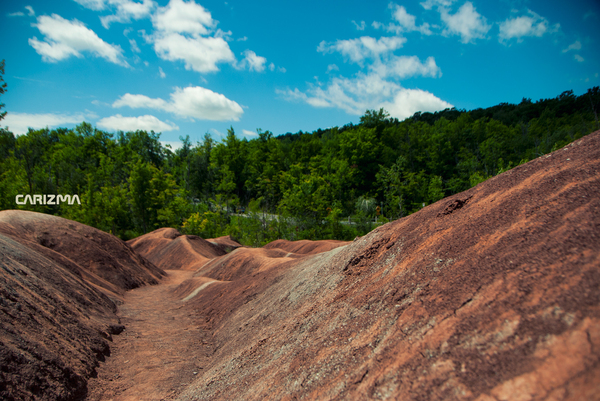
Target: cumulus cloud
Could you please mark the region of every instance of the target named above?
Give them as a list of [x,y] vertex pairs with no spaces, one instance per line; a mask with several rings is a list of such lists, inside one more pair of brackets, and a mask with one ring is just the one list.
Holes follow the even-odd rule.
[[155,2],[151,0],[144,0],[140,3],[128,0],[108,0],[107,3],[114,8],[116,8],[116,13],[112,15],[104,16],[100,18],[102,25],[108,29],[111,23],[116,22],[125,23],[131,21],[131,19],[138,20],[148,17],[156,6]]
[[156,14],[151,18],[155,29],[165,32],[176,33],[183,33],[199,35],[205,35],[209,34],[216,24],[211,15],[204,7],[192,1],[186,3],[182,0],[171,0],[167,6],[158,8]]
[[346,40],[337,40],[336,42],[330,43],[323,41],[318,45],[317,51],[324,53],[330,53],[337,52],[345,56],[352,62],[362,65],[363,61],[368,58],[376,58],[386,53],[392,52],[402,47],[406,41],[406,38],[396,36],[392,37],[382,37],[378,39],[368,36],[364,36],[359,38]]
[[98,37],[96,33],[77,20],[67,20],[56,14],[49,16],[41,16],[37,18],[37,24],[34,24],[44,36],[44,41],[40,41],[35,37],[29,39],[29,44],[41,55],[43,60],[49,62],[56,62],[73,56],[78,57],[83,57],[82,52],[89,52],[110,62],[124,66],[128,66],[127,62],[123,60],[121,46],[108,44]]
[[3,125],[8,126],[10,131],[17,135],[21,135],[27,133],[29,128],[40,129],[48,127],[51,128],[65,125],[66,124],[78,124],[92,116],[88,114],[79,113],[75,114],[61,114],[47,113],[35,114],[25,113],[9,112],[2,121]]
[[384,63],[375,63],[370,68],[371,70],[376,72],[379,76],[386,77],[405,78],[415,76],[419,76],[436,78],[441,76],[441,70],[437,65],[433,57],[428,57],[424,63],[420,61],[417,56],[393,56]]
[[266,58],[257,55],[252,50],[247,50],[242,54],[246,55],[239,63],[230,48],[228,42],[231,38],[231,31],[226,32],[216,28],[217,24],[208,10],[193,1],[172,0],[164,7],[159,7],[152,17],[152,23],[155,29],[154,33],[148,36],[144,31],[142,34],[147,42],[153,44],[155,52],[161,59],[175,62],[183,61],[186,69],[202,73],[209,73],[219,71],[219,64],[229,64],[239,69],[247,69],[251,71],[265,71]]
[[584,58],[577,54],[575,55],[574,56],[575,60],[579,62],[584,62],[585,60]]
[[160,66],[159,69],[159,75],[161,78],[165,78],[166,76],[166,74]]
[[554,32],[559,29],[559,24],[550,27],[548,20],[530,10],[527,11],[529,15],[510,18],[500,24],[499,41],[504,42],[509,40],[515,38],[520,42],[523,38],[528,36],[535,37],[542,37],[545,33]]
[[29,6],[25,6],[25,8],[28,12],[28,16],[35,16],[35,12],[32,7],[28,5]]
[[374,21],[373,26],[377,29],[384,27],[389,32],[394,32],[397,34],[404,32],[409,32],[416,31],[426,35],[430,35],[434,32],[432,32],[428,23],[424,23],[418,27],[416,24],[416,17],[407,12],[404,6],[400,6],[391,2],[389,6],[392,11],[392,16],[395,22],[397,22],[386,25]]
[[244,129],[243,128],[242,132],[244,136],[252,138],[256,138],[258,136],[257,132]]
[[355,78],[334,78],[325,89],[320,86],[312,85],[306,92],[302,92],[297,89],[276,92],[287,100],[304,102],[314,107],[325,108],[331,107],[341,109],[352,115],[361,115],[368,109],[378,109],[382,107],[388,111],[392,117],[403,119],[409,117],[418,111],[436,111],[451,107],[451,104],[440,99],[429,92],[416,89],[407,89],[394,82],[389,81],[376,74],[367,74],[359,73]]
[[429,92],[418,89],[407,89],[403,88],[398,91],[395,94],[392,101],[384,102],[380,106],[390,113],[390,115],[399,119],[404,119],[413,115],[417,112],[433,112],[453,107],[451,104],[438,98]]
[[186,118],[195,118],[203,120],[223,121],[232,120],[237,122],[243,113],[242,107],[237,103],[227,98],[223,95],[202,87],[188,87],[183,89],[177,87],[175,92],[171,93],[169,102],[159,98],[151,98],[144,95],[127,93],[113,103],[113,107],[147,108],[165,111]]
[[125,117],[119,114],[113,116],[104,118],[97,122],[97,126],[105,129],[117,131],[117,130],[128,131],[144,130],[147,131],[164,132],[168,131],[179,130],[178,126],[169,122],[164,122],[151,115],[146,115],[135,117]]
[[74,0],[85,8],[97,11],[102,11],[107,9],[111,9],[115,10],[115,14],[100,17],[101,23],[107,30],[112,22],[117,22],[124,23],[129,22],[133,19],[138,20],[149,17],[156,6],[156,3],[152,0],[142,0],[141,2],[137,2],[130,0]]
[[105,9],[107,1],[105,0],[75,0],[76,2],[85,7],[89,9],[97,11],[101,11]]
[[[316,50],[322,53],[338,53],[346,57],[346,62],[360,66],[361,70],[352,77],[336,76],[335,72],[340,70],[335,64],[328,65],[329,82],[322,84],[317,79],[316,83],[308,84],[308,89],[304,91],[297,89],[276,90],[276,93],[286,100],[305,103],[318,108],[337,108],[353,115],[361,115],[368,109],[386,108],[393,117],[404,119],[419,111],[435,111],[453,106],[429,92],[417,89],[405,89],[398,81],[412,77],[439,77],[443,74],[432,56],[423,61],[416,56],[398,56],[393,53],[403,47],[407,39],[399,35],[400,32],[419,31],[425,34],[431,34],[428,23],[417,27],[416,18],[408,13],[404,7],[391,3],[389,7],[392,11],[394,22],[386,26],[376,22],[373,26],[396,32],[396,36],[375,38],[368,36],[331,42],[322,41]],[[436,2],[440,8],[445,3]],[[456,15],[462,15],[460,10]]]
[[177,33],[170,33],[172,34],[160,35],[154,40],[154,48],[158,56],[164,60],[173,61],[184,61],[186,70],[193,70],[201,73],[214,72],[219,70],[217,63],[235,63],[235,57],[226,41],[222,38],[214,37],[193,37],[189,38]]
[[455,14],[450,14],[449,10],[444,7],[440,7],[441,19],[445,24],[445,28],[442,34],[447,36],[452,35],[460,35],[462,43],[468,43],[474,41],[474,39],[484,39],[491,26],[486,23],[486,18],[479,14],[471,2],[466,1]]
[[[261,72],[265,70],[266,58],[259,56],[253,51],[249,50],[245,50],[242,54],[244,55],[244,58],[236,68],[242,69],[246,69],[246,68],[250,71],[254,71]],[[275,67],[273,63],[271,63],[270,70],[273,71]]]
[[421,2],[420,4],[423,8],[427,10],[431,10],[434,7],[448,7],[455,1],[453,0],[426,0],[425,2]]

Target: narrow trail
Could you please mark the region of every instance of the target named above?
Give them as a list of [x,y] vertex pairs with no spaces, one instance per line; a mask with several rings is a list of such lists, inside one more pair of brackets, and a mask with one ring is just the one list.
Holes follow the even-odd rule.
[[210,334],[203,329],[201,319],[188,309],[184,307],[184,303],[172,295],[172,289],[185,280],[192,277],[195,271],[167,270],[168,276],[158,285],[142,287],[126,292],[124,305],[119,306],[118,315],[126,329],[119,335],[114,335],[111,347],[111,356],[97,368],[98,376],[89,380],[87,401],[111,400],[115,401],[136,400],[172,400],[200,373],[206,358],[211,354]]

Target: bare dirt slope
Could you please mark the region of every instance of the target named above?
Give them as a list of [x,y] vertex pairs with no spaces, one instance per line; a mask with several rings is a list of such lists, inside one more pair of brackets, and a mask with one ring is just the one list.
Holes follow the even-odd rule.
[[127,242],[135,251],[161,268],[167,270],[175,269],[194,270],[201,266],[209,260],[216,257],[224,255],[227,252],[223,248],[199,237],[194,235],[183,235],[178,231],[172,228],[161,228]]
[[144,287],[127,292],[124,303],[119,309],[119,316],[126,329],[121,335],[116,336],[111,355],[99,369],[97,378],[90,379],[87,400],[142,400],[147,401],[172,399],[186,388],[206,364],[206,360],[212,353],[212,336],[204,329],[205,323],[198,317],[199,311],[187,309],[178,297],[171,295],[172,290],[192,275],[193,271],[181,270],[171,270],[159,286]]
[[236,241],[231,238],[232,237],[228,235],[226,236],[219,237],[217,238],[207,239],[207,241],[212,243],[222,248],[224,251],[229,252],[238,248],[242,247],[242,245]]
[[264,246],[265,249],[281,249],[290,252],[300,254],[314,254],[328,251],[347,244],[349,243],[345,241],[331,240],[312,241],[306,240],[290,241],[281,239],[272,242]]
[[136,254],[122,241],[103,232],[66,219],[26,211],[1,211],[0,219],[0,400],[68,400],[79,399],[87,393],[87,379],[94,375],[98,362],[110,354],[112,335],[119,333],[124,327],[119,324],[115,302],[119,302],[126,289],[145,284],[156,284],[163,272]]
[[100,287],[120,295],[125,290],[148,284],[157,284],[159,279],[164,275],[163,271],[134,252],[125,242],[114,236],[89,226],[59,217],[46,214],[17,210],[0,211],[0,232],[33,249],[47,257],[63,265],[70,267],[72,272]]
[[[180,395],[179,400],[237,399],[254,400],[328,399],[481,400],[550,399],[563,400],[600,399],[600,133],[594,133],[560,150],[497,176],[466,192],[447,198],[413,215],[384,226],[346,246],[323,253],[285,260],[278,267],[249,269],[243,274],[211,276],[231,281],[204,287],[185,303],[201,314],[198,323],[205,322],[215,341],[215,353],[193,383]],[[226,256],[228,265],[235,266],[236,251]]]

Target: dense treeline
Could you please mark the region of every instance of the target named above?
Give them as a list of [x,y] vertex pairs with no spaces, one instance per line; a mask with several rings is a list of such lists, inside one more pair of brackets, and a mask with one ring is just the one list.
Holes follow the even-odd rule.
[[[276,137],[269,131],[259,131],[256,140],[239,139],[231,128],[223,142],[216,142],[207,133],[202,142],[193,145],[188,138],[182,138],[182,147],[174,151],[159,142],[160,134],[142,131],[110,134],[83,123],[73,129],[33,130],[16,138],[8,129],[0,129],[0,209],[20,208],[58,215],[85,223],[127,239],[166,225],[207,238],[230,234],[246,244],[260,245],[278,238],[297,239],[351,239],[373,229],[373,219],[384,222],[410,214],[446,196],[466,190],[490,177],[563,146],[599,128],[597,114],[600,103],[600,90],[596,86],[580,97],[568,91],[555,98],[533,102],[526,98],[519,104],[505,104],[470,111],[450,109],[434,113],[418,113],[403,121],[389,118],[384,109],[367,111],[358,124],[307,133],[300,132]],[[78,194],[82,204],[16,205],[16,194]]]

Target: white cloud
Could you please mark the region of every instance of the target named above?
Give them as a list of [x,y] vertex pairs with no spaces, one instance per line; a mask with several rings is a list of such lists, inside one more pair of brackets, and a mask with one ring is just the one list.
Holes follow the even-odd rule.
[[21,135],[28,132],[28,128],[39,129],[50,127],[48,128],[63,126],[66,124],[78,124],[89,118],[90,114],[84,114],[80,113],[76,114],[58,114],[48,113],[36,114],[24,113],[8,112],[2,121],[2,125],[5,125],[9,127],[10,131],[17,135]]
[[268,67],[270,71],[274,71],[275,70],[275,66],[274,63],[270,63]]
[[248,137],[255,138],[258,136],[257,132],[243,129],[242,131],[243,135]]
[[32,7],[28,5],[29,6],[25,6],[25,8],[28,12],[28,16],[35,16],[35,12]]
[[161,67],[159,67],[159,74],[161,78],[165,78],[166,76],[165,72],[163,71]]
[[352,115],[361,115],[368,109],[378,109],[382,107],[388,111],[392,117],[403,119],[409,117],[417,111],[438,111],[453,106],[428,92],[416,89],[406,89],[395,83],[384,79],[376,74],[366,74],[360,73],[353,79],[334,77],[329,85],[324,89],[320,86],[311,86],[307,92],[302,92],[297,89],[283,91],[279,90],[276,92],[289,101],[299,101],[304,102],[314,107],[323,108],[332,107],[341,109]]
[[560,27],[559,23],[550,28],[548,20],[528,9],[529,16],[522,16],[508,19],[501,23],[499,29],[499,41],[502,42],[515,38],[520,42],[523,37],[531,36],[534,37],[542,37],[545,33],[554,32]]
[[406,41],[405,38],[396,36],[392,37],[382,37],[378,39],[372,37],[364,36],[356,39],[338,40],[333,43],[328,43],[322,40],[317,49],[319,52],[326,53],[338,52],[347,57],[350,61],[361,65],[366,58],[376,58],[386,53],[392,52],[402,47]]
[[[389,24],[386,28],[387,31],[396,33],[416,31],[426,35],[431,35],[430,25],[428,23],[424,23],[420,26],[416,26],[416,17],[412,15],[407,12],[404,6],[400,6],[396,4],[390,3],[389,7],[393,10],[392,16],[395,21],[399,23],[399,25]],[[379,23],[379,24],[373,26],[377,28],[384,27],[384,25]]]
[[329,65],[328,65],[327,69],[327,73],[330,73],[332,71],[339,71],[339,67],[335,64],[331,64]]
[[581,50],[582,46],[580,41],[576,41],[570,45],[565,49],[564,48],[562,52],[565,53],[572,50]]
[[392,117],[395,117],[401,120],[409,117],[413,115],[417,112],[433,112],[453,107],[451,104],[438,98],[429,92],[418,89],[409,89],[401,88],[394,96],[392,101],[382,103],[381,107],[388,111]]
[[[247,68],[250,71],[254,71],[261,72],[265,70],[266,58],[259,56],[253,51],[249,50],[245,50],[242,54],[246,57],[242,60],[236,68],[243,69]],[[274,64],[272,70],[274,69]]]
[[138,20],[148,17],[156,6],[155,2],[151,0],[144,0],[140,3],[129,0],[108,0],[107,2],[111,7],[116,7],[116,14],[101,17],[100,19],[103,26],[108,29],[112,22],[118,22],[122,23],[131,21],[131,19]]
[[52,14],[52,16],[41,16],[37,18],[37,24],[34,24],[45,37],[44,41],[40,41],[35,37],[29,39],[29,44],[41,55],[43,60],[49,62],[55,62],[71,57],[69,56],[83,57],[81,53],[86,51],[113,63],[125,66],[129,66],[122,58],[122,50],[120,46],[108,44],[98,37],[96,33],[77,20],[67,20],[56,14]]
[[584,58],[577,54],[575,55],[574,56],[575,60],[579,62],[584,62],[585,60]]
[[188,87],[183,89],[177,88],[170,96],[170,102],[159,98],[151,98],[144,95],[135,95],[127,93],[113,103],[113,107],[150,108],[169,112],[181,117],[202,119],[203,120],[224,121],[229,120],[238,121],[243,113],[242,107],[237,103],[227,98],[223,95],[201,87]]
[[170,33],[172,34],[160,35],[154,40],[154,48],[158,56],[164,60],[173,61],[184,61],[186,70],[192,70],[202,73],[218,71],[217,63],[231,63],[235,62],[235,57],[226,41],[221,38],[211,37],[197,37],[189,38],[177,33]]
[[453,0],[426,0],[425,2],[421,2],[420,4],[423,8],[427,10],[431,10],[434,6],[438,7],[448,7],[455,1]]
[[369,68],[382,77],[388,77],[405,78],[415,76],[431,77],[435,78],[441,76],[441,70],[437,65],[434,58],[430,56],[423,64],[417,56],[393,56],[384,63],[376,63]]
[[23,12],[19,11],[20,12],[8,13],[7,16],[10,17],[20,17],[26,15]]
[[211,15],[205,8],[200,5],[195,3],[193,0],[187,3],[182,0],[171,0],[166,7],[160,7],[152,19],[153,24],[156,29],[164,32],[173,33],[183,33],[201,35],[205,35],[209,34],[216,24]]
[[484,39],[491,26],[486,24],[486,18],[479,14],[471,2],[466,1],[455,14],[451,15],[446,8],[440,7],[441,19],[446,25],[446,27],[442,33],[444,35],[460,35],[462,43],[467,43],[471,42],[475,39]]
[[171,150],[175,151],[176,150],[182,148],[182,144],[183,145],[181,141],[160,141],[160,142],[164,148],[165,147],[168,145],[170,146]]
[[169,122],[164,122],[151,115],[145,115],[137,117],[125,117],[119,114],[113,116],[104,118],[97,122],[97,126],[102,128],[116,131],[119,130],[127,132],[128,131],[133,131],[140,130],[160,132],[179,130],[178,126]]
[[85,7],[92,10],[99,11],[104,10],[106,7],[106,1],[104,0],[75,0],[76,2]]

